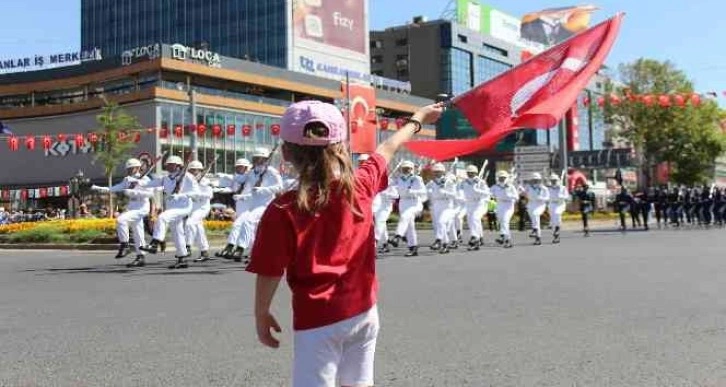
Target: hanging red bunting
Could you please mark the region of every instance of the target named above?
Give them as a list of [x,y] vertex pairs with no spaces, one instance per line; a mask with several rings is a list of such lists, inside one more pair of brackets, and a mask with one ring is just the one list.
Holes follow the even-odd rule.
[[134,135],[133,139],[135,143],[140,143],[141,139],[141,133],[137,131],[137,132],[134,133]]
[[244,137],[248,137],[251,135],[252,129],[250,125],[243,125],[242,129],[242,133]]
[[8,145],[10,150],[13,151],[17,151],[19,147],[19,142],[17,138],[18,137],[13,136],[8,138]]
[[605,98],[601,96],[597,98],[597,105],[601,107],[604,106],[605,102]]
[[692,94],[690,98],[690,103],[694,106],[699,106],[701,102],[701,97],[697,94]]
[[388,127],[390,122],[388,118],[382,118],[380,121],[380,126],[382,130],[388,130]]
[[653,104],[654,100],[653,96],[651,95],[646,95],[644,96],[643,97],[643,102],[646,106],[650,106]]
[[178,138],[184,137],[183,136],[183,129],[181,125],[177,125],[174,129],[174,136]]
[[203,137],[205,135],[206,131],[206,125],[202,124],[199,124],[197,127],[197,133],[198,135]]
[[222,133],[222,130],[221,125],[216,124],[212,126],[212,135],[216,138],[220,137]]
[[227,126],[227,136],[234,136],[235,134],[236,129],[235,125],[230,125],[232,124],[228,125]]
[[667,95],[660,95],[658,98],[658,102],[661,107],[667,107],[671,106],[671,102],[669,96]]
[[586,107],[590,105],[590,98],[586,97],[583,100],[583,106],[587,106]]
[[60,192],[61,196],[67,196],[69,192],[69,187],[67,186],[61,186],[60,188]]
[[677,93],[674,97],[675,104],[680,107],[683,107],[685,104],[685,99],[682,95],[678,94]]
[[39,189],[39,194],[40,198],[44,198],[48,196],[48,189],[44,187],[43,187]]
[[85,140],[83,135],[79,134],[78,133],[75,137],[75,143],[78,148],[80,148],[84,146],[85,144]]
[[98,135],[95,133],[91,133],[88,135],[88,139],[90,143],[95,145],[98,141]]
[[162,129],[161,127],[159,134],[160,138],[164,138],[164,139],[168,137],[169,133],[168,128],[163,127]]
[[25,138],[25,145],[28,150],[34,150],[35,148],[35,137],[31,136]]
[[271,134],[274,136],[278,136],[280,133],[281,128],[279,124],[275,124],[271,125]]
[[621,103],[621,99],[616,94],[612,93],[610,96],[610,103],[614,105],[617,105]]
[[63,142],[65,141],[66,137],[66,135],[64,134],[59,134],[57,135],[58,141]]
[[406,121],[402,118],[397,118],[396,121],[396,125],[397,129],[401,129],[403,126],[405,122]]

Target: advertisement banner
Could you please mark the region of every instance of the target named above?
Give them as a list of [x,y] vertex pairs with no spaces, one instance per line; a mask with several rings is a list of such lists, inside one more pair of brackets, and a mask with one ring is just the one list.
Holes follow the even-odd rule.
[[525,39],[521,34],[521,20],[518,18],[498,10],[487,4],[481,4],[476,0],[457,0],[457,20],[458,24],[470,29],[501,40],[534,54],[541,52],[545,49],[544,45],[537,42]]
[[[293,52],[290,69],[302,72],[311,72],[309,68],[301,65],[301,58],[306,58],[318,63],[329,63],[341,68],[366,74],[370,72],[369,53],[368,8],[368,0],[292,0]],[[340,76],[328,73],[322,73],[317,75],[340,80]]]
[[[341,83],[342,99],[350,98],[350,120],[349,118],[351,138],[350,139],[351,149],[353,153],[364,153],[369,154],[375,151],[376,147],[376,133],[377,125],[375,89],[368,86],[356,84],[349,84],[347,88],[345,82]],[[346,117],[348,112],[343,112]]]
[[589,28],[591,14],[599,8],[591,5],[584,5],[582,6],[573,6],[547,9],[540,11],[527,14],[521,19],[521,35],[523,39],[539,43],[548,46],[555,45],[560,43],[574,35]]

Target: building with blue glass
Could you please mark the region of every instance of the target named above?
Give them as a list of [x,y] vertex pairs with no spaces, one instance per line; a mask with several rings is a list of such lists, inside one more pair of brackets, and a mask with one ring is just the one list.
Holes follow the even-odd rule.
[[105,57],[120,56],[124,51],[157,43],[179,43],[198,48],[211,49],[226,57],[243,58],[278,67],[288,67],[288,36],[290,20],[288,16],[288,0],[112,0],[81,0],[81,47],[99,48]]

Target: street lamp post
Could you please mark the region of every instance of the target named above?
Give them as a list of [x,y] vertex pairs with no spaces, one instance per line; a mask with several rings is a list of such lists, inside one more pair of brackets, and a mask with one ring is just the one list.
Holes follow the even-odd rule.
[[191,81],[189,79],[186,84],[179,82],[175,85],[179,91],[183,91],[186,87],[189,100],[189,106],[191,118],[190,123],[191,127],[190,140],[190,147],[192,155],[192,160],[198,160],[198,142],[197,117],[196,92],[191,85]]
[[88,187],[90,183],[90,179],[85,176],[82,170],[79,170],[77,174],[70,178],[69,183],[70,188],[71,204],[71,217],[76,218],[78,214],[77,213],[79,207],[82,202],[84,190]]

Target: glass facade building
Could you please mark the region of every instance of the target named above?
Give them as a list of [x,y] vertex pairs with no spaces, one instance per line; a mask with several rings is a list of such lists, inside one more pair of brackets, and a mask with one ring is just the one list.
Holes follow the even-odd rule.
[[105,57],[117,56],[126,50],[157,43],[180,44],[199,48],[205,48],[224,56],[248,59],[279,67],[287,67],[287,0],[81,0],[81,48],[99,48]]

